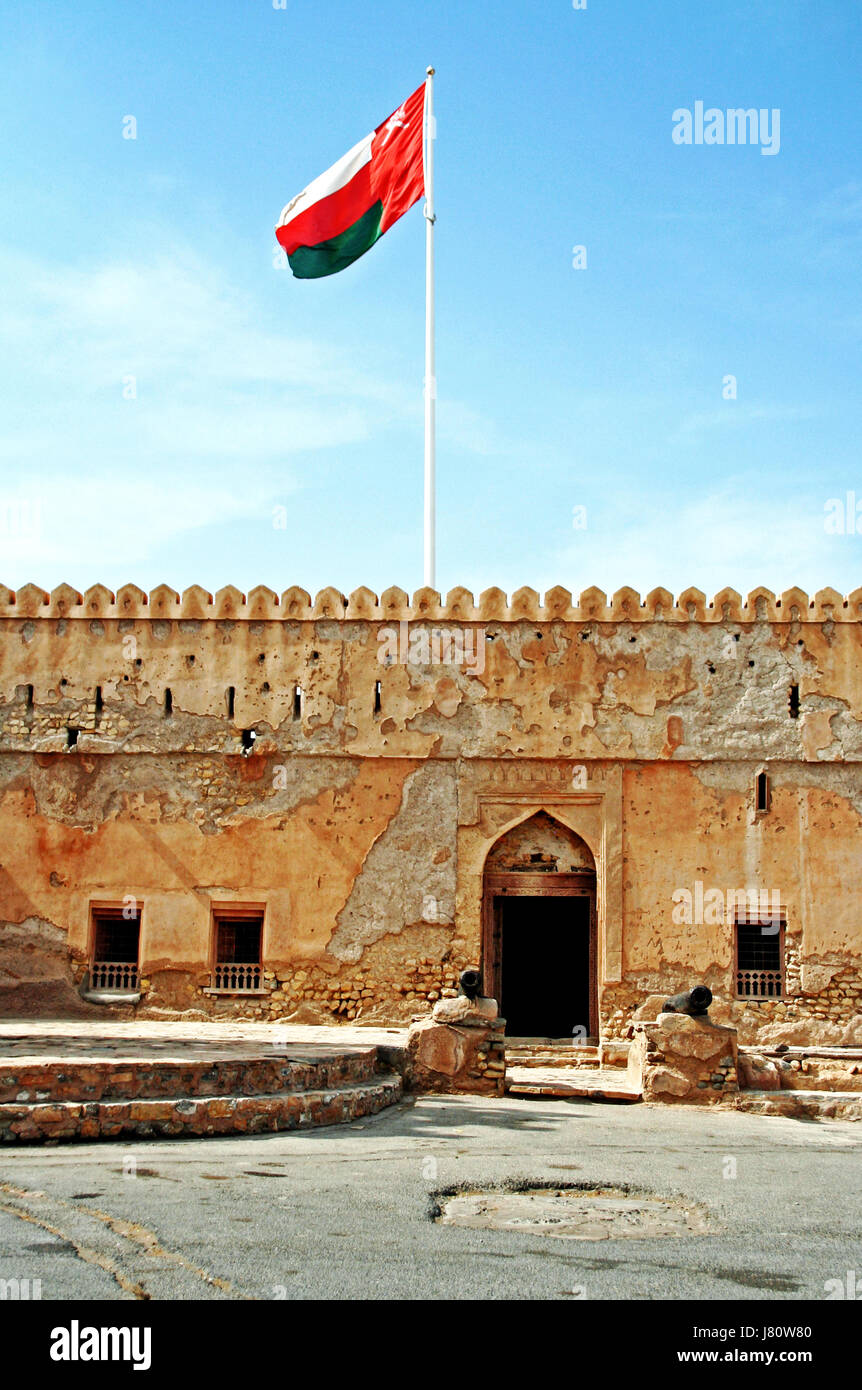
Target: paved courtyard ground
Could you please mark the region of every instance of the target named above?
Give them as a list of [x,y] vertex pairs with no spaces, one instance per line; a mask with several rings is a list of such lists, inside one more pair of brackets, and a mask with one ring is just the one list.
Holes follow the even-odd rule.
[[[351,1126],[252,1137],[66,1145],[0,1150],[0,1278],[40,1279],[42,1299],[420,1299],[577,1299],[824,1300],[826,1281],[843,1280],[854,1270],[862,1290],[862,1130],[857,1123],[808,1121],[658,1106],[623,1106],[586,1101],[426,1097],[407,1101]],[[584,1242],[539,1235],[441,1226],[428,1215],[437,1190],[460,1184],[483,1186],[515,1178],[529,1182],[627,1184],[704,1206],[712,1233],[690,1236]]]

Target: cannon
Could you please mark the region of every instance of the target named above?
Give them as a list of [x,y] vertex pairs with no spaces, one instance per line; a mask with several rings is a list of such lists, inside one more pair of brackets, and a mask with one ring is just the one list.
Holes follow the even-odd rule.
[[471,1001],[481,996],[482,975],[478,969],[471,968],[463,971],[459,976],[460,994]]
[[692,1017],[708,1017],[708,1009],[713,1000],[712,990],[703,985],[697,985],[689,991],[678,994],[667,1000],[662,1007],[662,1012],[668,1012],[686,1014]]

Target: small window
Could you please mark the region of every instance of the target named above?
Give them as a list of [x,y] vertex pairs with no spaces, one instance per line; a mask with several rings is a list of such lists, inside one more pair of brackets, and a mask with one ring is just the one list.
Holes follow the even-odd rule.
[[756,783],[756,808],[758,812],[766,812],[769,810],[770,798],[770,791],[768,775],[764,771],[757,774]]
[[141,908],[138,904],[134,910],[129,907],[94,907],[92,911],[93,932],[92,937],[93,944],[90,968],[90,985],[93,990],[137,992],[139,985],[139,956]]
[[798,719],[800,712],[800,698],[799,687],[796,683],[790,686],[789,703],[789,714],[792,719]]
[[785,920],[774,915],[748,912],[738,912],[734,926],[735,942],[735,985],[737,998],[755,1000],[783,998],[785,987]]
[[294,686],[293,705],[293,720],[298,722],[302,717],[302,711],[303,693],[300,685]]
[[235,716],[235,687],[232,686],[227,689],[227,698],[228,716],[232,721]]
[[382,684],[379,680],[375,682],[374,705],[374,714],[377,715],[381,713],[382,703]]
[[221,993],[260,993],[263,989],[262,940],[263,910],[259,908],[247,909],[228,906],[214,910],[214,960],[212,989]]

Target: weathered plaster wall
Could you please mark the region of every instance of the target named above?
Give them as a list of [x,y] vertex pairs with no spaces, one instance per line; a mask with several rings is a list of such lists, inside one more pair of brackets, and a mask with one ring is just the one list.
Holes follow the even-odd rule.
[[[448,987],[479,952],[483,869],[498,836],[543,809],[586,842],[597,869],[603,1030],[621,1037],[639,1006],[701,977],[722,1000],[730,997],[731,939],[726,925],[674,923],[672,894],[679,888],[760,886],[779,890],[787,916],[792,998],[780,1004],[729,1005],[743,1036],[760,1026],[843,1026],[860,1008],[859,862],[862,806],[862,590],[852,595],[754,592],[745,603],[729,589],[708,604],[699,592],[601,595],[520,590],[509,605],[501,592],[416,595],[324,592],[313,602],[303,591],[208,594],[59,589],[49,596],[31,586],[15,595],[0,587],[0,966],[0,989],[14,990],[27,974],[19,944],[24,922],[36,923],[52,959],[59,931],[81,969],[87,959],[90,903],[143,900],[142,959],[149,1006],[234,1009],[201,993],[209,981],[212,905],[230,902],[265,905],[264,951],[271,997],[238,1006],[283,1016],[297,1007],[397,1019]],[[754,779],[761,768],[770,774],[771,805],[767,813],[754,812]],[[461,660],[441,661],[440,629],[461,641]],[[257,736],[243,751],[243,730]]]

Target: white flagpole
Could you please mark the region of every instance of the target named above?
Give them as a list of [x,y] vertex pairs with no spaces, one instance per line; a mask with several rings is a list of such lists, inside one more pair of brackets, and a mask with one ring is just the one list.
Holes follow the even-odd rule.
[[434,143],[436,132],[433,104],[433,83],[435,69],[428,66],[425,97],[424,157],[426,241],[426,353],[425,376],[425,461],[424,484],[424,585],[434,589],[436,582],[436,401],[437,390],[435,356],[435,289],[434,266],[434,230],[436,219],[434,208]]

